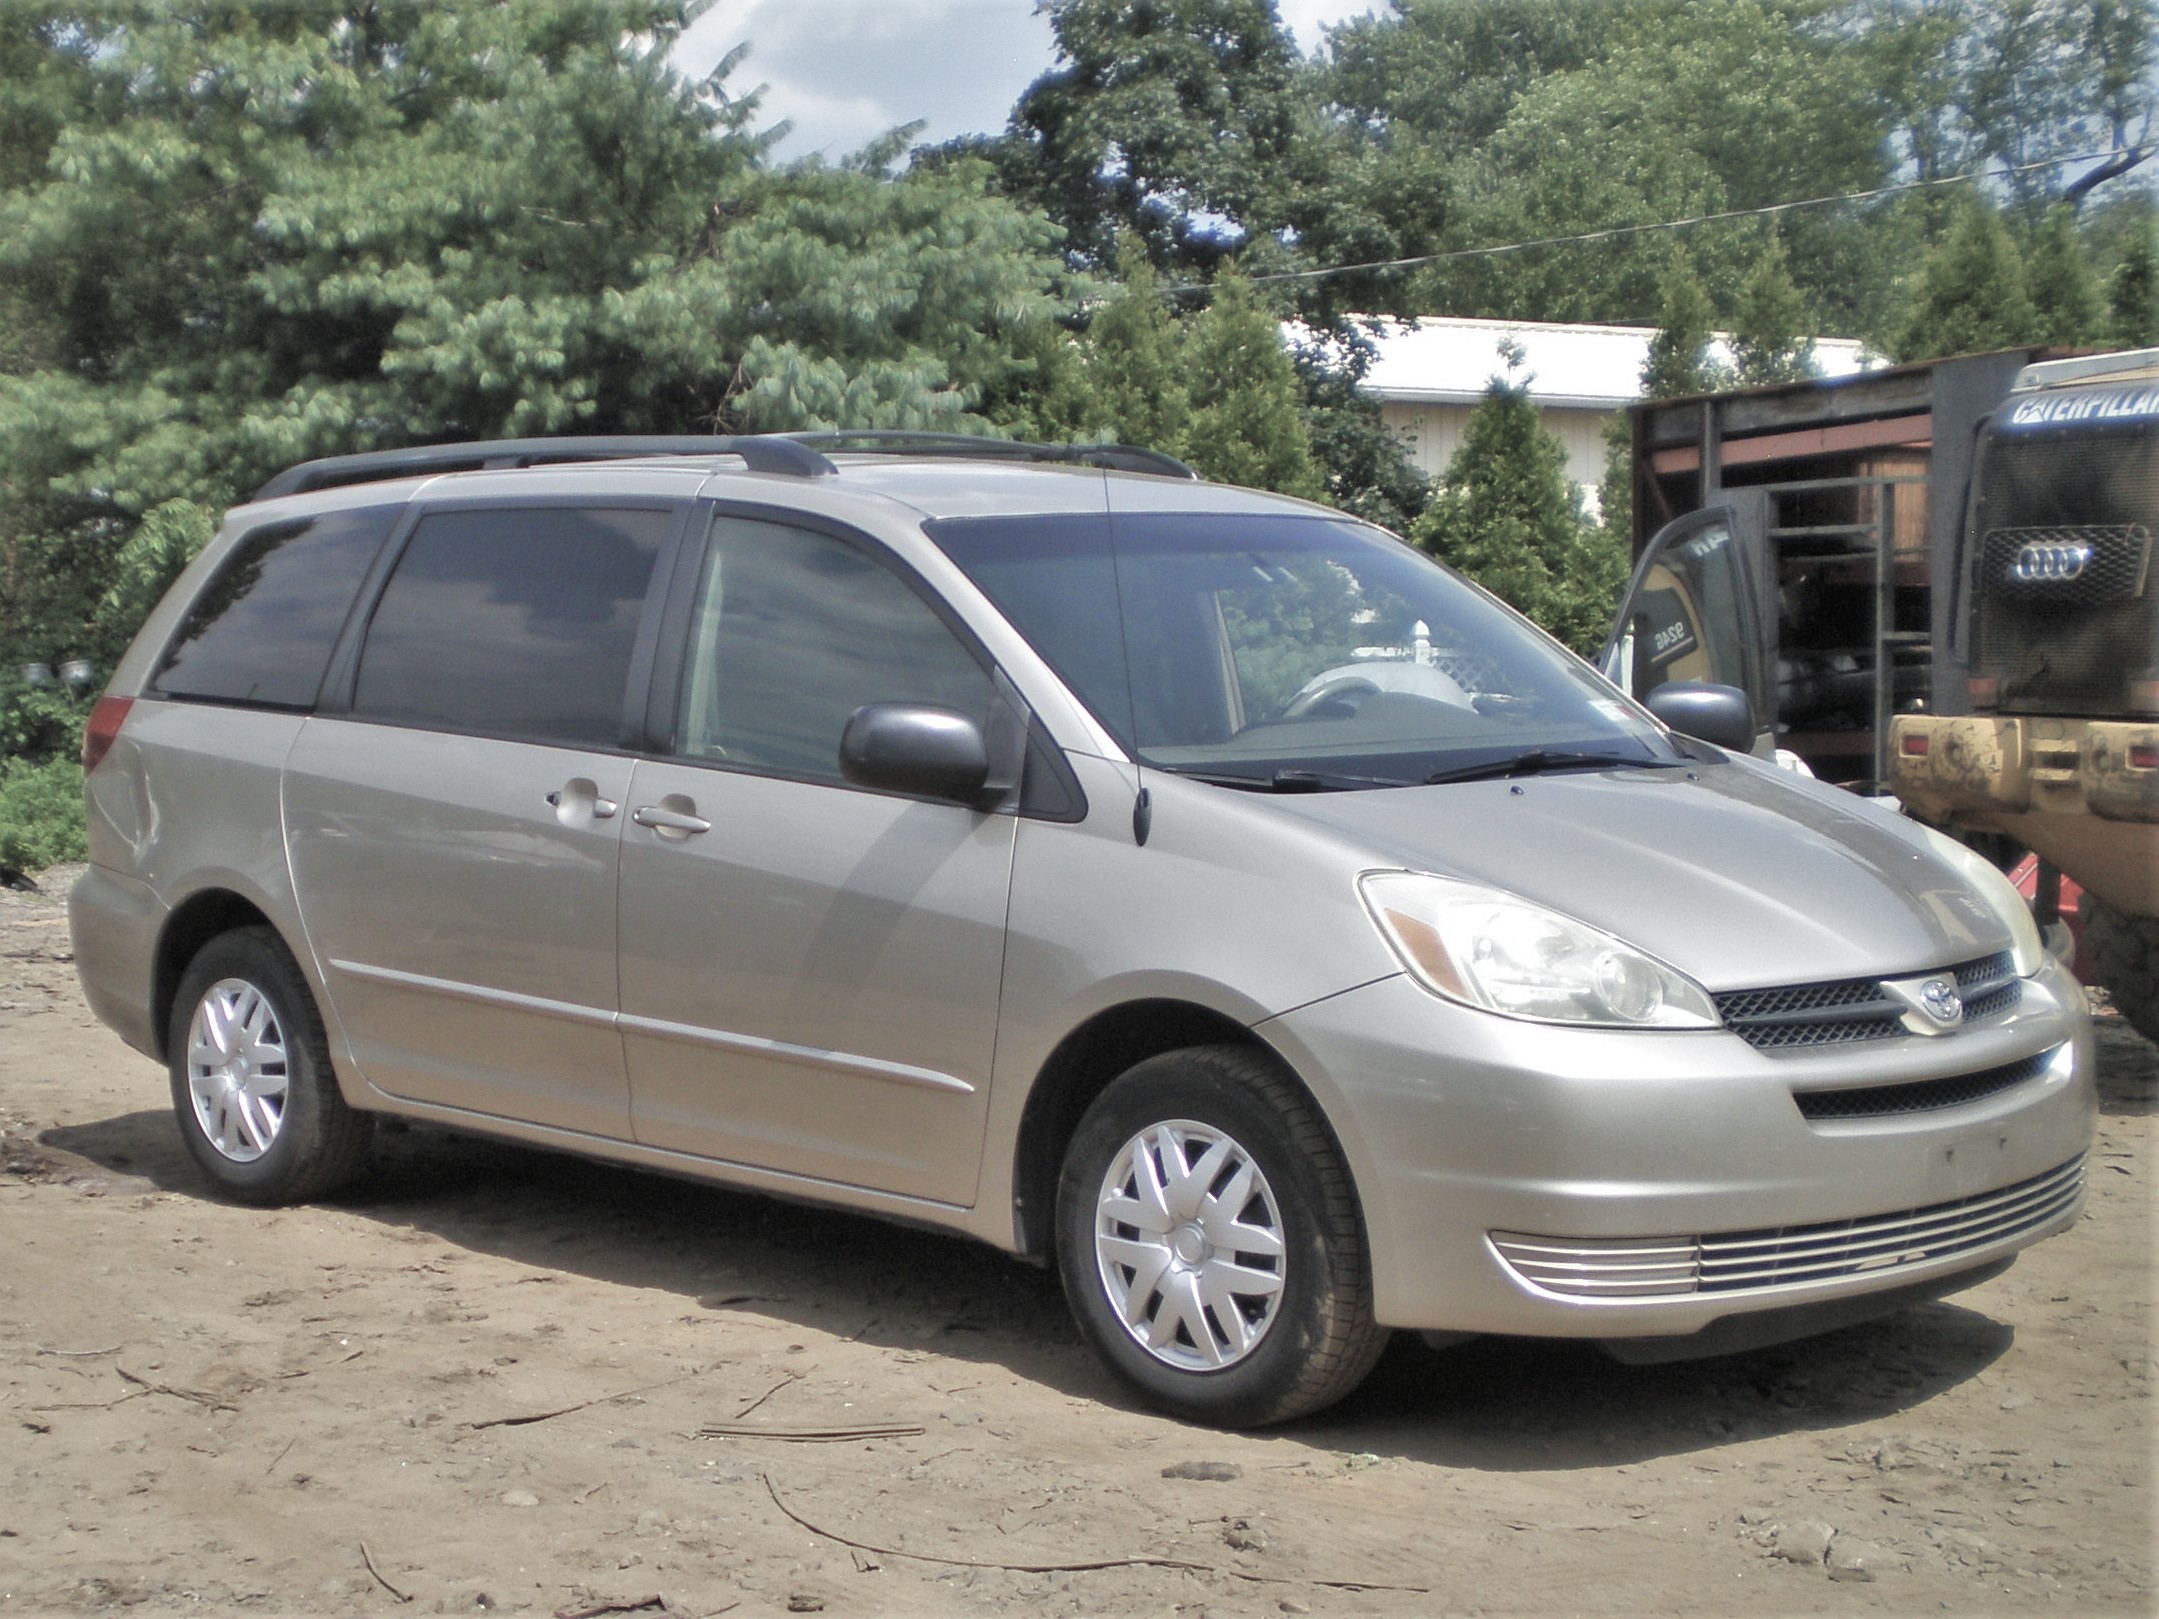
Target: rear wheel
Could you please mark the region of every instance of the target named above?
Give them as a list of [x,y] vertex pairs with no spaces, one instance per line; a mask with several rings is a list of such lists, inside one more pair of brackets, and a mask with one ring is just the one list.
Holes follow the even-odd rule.
[[297,1202],[326,1193],[353,1178],[364,1167],[372,1134],[372,1117],[348,1107],[337,1087],[320,1018],[307,984],[281,940],[267,927],[249,927],[219,935],[198,953],[182,977],[172,1011],[168,1037],[170,1083],[178,1122],[189,1154],[221,1191],[241,1201],[260,1204]]
[[2098,978],[2124,1016],[2145,1037],[2159,1044],[2159,917],[2134,916],[2115,910],[2086,893],[2080,903],[2085,919],[2085,937]]
[[1068,1149],[1059,1189],[1056,1236],[1064,1288],[1078,1322],[1095,1349],[1151,1403],[1182,1417],[1230,1427],[1261,1426],[1314,1412],[1348,1394],[1366,1376],[1389,1336],[1371,1317],[1369,1264],[1353,1190],[1334,1143],[1305,1094],[1264,1057],[1236,1047],[1204,1047],[1170,1053],[1139,1064],[1110,1085],[1084,1115]]

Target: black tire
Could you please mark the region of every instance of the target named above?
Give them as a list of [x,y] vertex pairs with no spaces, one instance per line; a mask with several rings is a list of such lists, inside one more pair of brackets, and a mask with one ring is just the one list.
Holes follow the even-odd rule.
[[[1066,1151],[1057,1199],[1056,1236],[1062,1283],[1078,1325],[1094,1349],[1152,1405],[1183,1418],[1231,1428],[1259,1427],[1315,1412],[1346,1396],[1368,1375],[1390,1335],[1373,1320],[1369,1261],[1357,1201],[1340,1153],[1309,1096],[1264,1055],[1231,1045],[1179,1050],[1141,1062],[1114,1081],[1085,1113]],[[1163,1236],[1118,1222],[1109,1201],[1111,1172],[1139,1174],[1140,1137],[1157,1131],[1147,1162],[1160,1166],[1164,1151],[1180,1151],[1189,1170],[1217,1140],[1228,1143],[1212,1181],[1204,1235],[1198,1214],[1161,1213]],[[1157,1258],[1181,1240],[1199,1252],[1178,1251],[1158,1274],[1198,1301],[1210,1283],[1265,1272],[1270,1262],[1260,1251],[1235,1247],[1254,1231],[1279,1233],[1273,1290],[1228,1304],[1243,1320],[1226,1322],[1222,1307],[1175,1304],[1117,1256],[1144,1246]],[[1149,1320],[1128,1329],[1116,1298],[1119,1289]],[[1175,1328],[1152,1349],[1138,1334]],[[1257,1172],[1241,1191],[1236,1185],[1244,1161]],[[1223,1239],[1225,1217],[1244,1236]],[[1212,1349],[1194,1336],[1195,1319]]]
[[2139,1033],[2159,1044],[2159,917],[2133,916],[2113,909],[2086,893],[2080,902],[2085,921],[2085,939],[2100,983],[2106,988],[2114,1004]]
[[[263,1206],[299,1202],[325,1194],[357,1176],[367,1164],[374,1117],[349,1107],[338,1089],[318,1008],[297,965],[275,931],[257,925],[221,934],[200,949],[181,978],[167,1029],[170,1085],[180,1131],[191,1157],[221,1192],[239,1201]],[[212,1040],[237,1018],[244,1031],[224,1046],[205,1045],[199,1074],[193,1038],[198,1011]]]

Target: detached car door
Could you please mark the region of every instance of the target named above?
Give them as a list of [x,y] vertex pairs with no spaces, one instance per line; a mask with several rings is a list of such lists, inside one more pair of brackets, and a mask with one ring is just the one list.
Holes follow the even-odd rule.
[[1758,738],[1757,753],[1769,750],[1765,736],[1774,722],[1765,673],[1769,660],[1759,593],[1763,576],[1761,510],[1725,504],[1685,515],[1660,529],[1641,553],[1600,664],[1608,678],[1638,700],[1674,681],[1711,682],[1735,687],[1747,694]]
[[858,706],[882,701],[942,704],[986,724],[993,683],[985,661],[892,559],[859,538],[785,519],[719,512],[711,519],[688,618],[669,639],[682,649],[662,757],[639,760],[625,802],[621,878],[621,1019],[639,1143],[808,1179],[966,1206],[974,1196],[996,1028],[1015,826],[1013,816],[853,787],[839,772],[840,734]]
[[303,729],[284,770],[287,841],[305,928],[358,1065],[371,1084],[398,1097],[618,1140],[630,1138],[627,1084],[615,1021],[616,861],[632,766],[624,729],[643,698],[674,529],[685,506],[629,503],[458,507],[423,513],[397,557],[360,641],[344,713],[318,712]]

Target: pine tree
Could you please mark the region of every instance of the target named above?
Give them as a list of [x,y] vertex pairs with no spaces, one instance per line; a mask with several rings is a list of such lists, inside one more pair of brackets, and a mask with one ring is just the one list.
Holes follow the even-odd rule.
[[1928,257],[1896,351],[1900,360],[1911,361],[2012,347],[2031,341],[2038,320],[2028,295],[2024,266],[2011,237],[1993,208],[1981,199],[1967,200],[1944,241]]
[[1713,335],[1714,312],[1685,249],[1674,247],[1662,279],[1662,306],[1659,329],[1650,344],[1642,375],[1643,395],[1651,400],[1678,397],[1709,391],[1721,383],[1706,355]]
[[1622,554],[1631,553],[1633,534],[1634,472],[1634,445],[1629,413],[1622,410],[1609,415],[1603,427],[1604,465],[1599,490],[1598,524],[1607,542],[1619,548]]
[[2026,263],[2027,292],[2035,312],[2034,341],[2068,347],[2085,346],[2101,338],[2107,324],[2105,308],[2090,268],[2073,212],[2066,204],[2052,208],[2035,234]]
[[1186,438],[1187,455],[1197,470],[1216,480],[1316,499],[1324,492],[1319,470],[1313,461],[1294,364],[1282,346],[1279,322],[1257,300],[1248,281],[1227,266],[1213,282],[1211,303],[1192,323],[1183,346],[1186,372],[1192,379],[1192,419]]
[[1578,652],[1591,653],[1603,642],[1625,575],[1626,550],[1583,520],[1579,498],[1566,477],[1564,447],[1543,427],[1523,381],[1495,377],[1482,403],[1471,414],[1441,490],[1411,532],[1416,544],[1491,590]]
[[1750,386],[1804,380],[1812,375],[1813,334],[1808,323],[1806,300],[1791,278],[1781,240],[1772,232],[1763,251],[1742,282],[1731,338],[1739,383]]
[[1175,454],[1184,453],[1191,419],[1191,403],[1177,322],[1162,294],[1142,248],[1129,238],[1117,250],[1123,289],[1096,311],[1085,334],[1090,376],[1099,404],[1099,419],[1116,440]]

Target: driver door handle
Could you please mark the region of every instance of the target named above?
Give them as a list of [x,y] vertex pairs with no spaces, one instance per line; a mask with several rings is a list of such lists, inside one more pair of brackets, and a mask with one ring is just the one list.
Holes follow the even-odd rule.
[[631,816],[637,825],[663,832],[671,832],[685,836],[710,831],[711,822],[703,818],[662,804],[639,807]]

